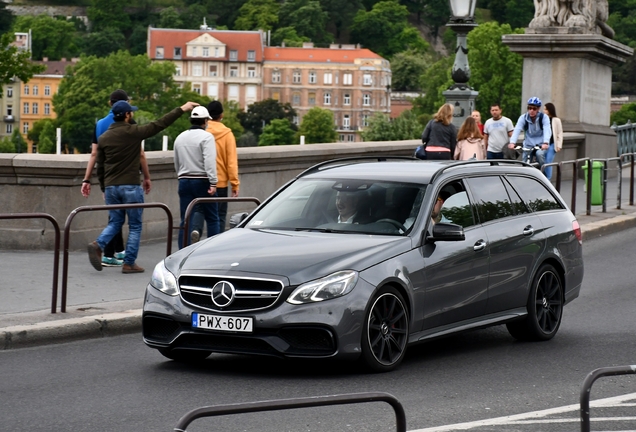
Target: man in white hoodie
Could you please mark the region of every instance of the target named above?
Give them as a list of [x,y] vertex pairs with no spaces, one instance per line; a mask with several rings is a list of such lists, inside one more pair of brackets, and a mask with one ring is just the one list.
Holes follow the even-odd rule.
[[[178,242],[179,248],[183,248],[185,212],[189,204],[196,198],[211,197],[216,196],[217,177],[216,154],[216,148],[214,136],[205,130],[210,116],[206,107],[197,106],[192,111],[190,119],[191,128],[181,133],[176,139],[174,145],[174,161],[179,183],[178,190],[180,201],[180,214],[181,218]],[[190,216],[188,236],[194,240],[198,240],[198,230],[196,237],[192,236],[194,225],[193,217],[197,211],[203,213],[208,227],[208,238],[219,233],[219,226],[218,207],[216,203],[198,204]]]

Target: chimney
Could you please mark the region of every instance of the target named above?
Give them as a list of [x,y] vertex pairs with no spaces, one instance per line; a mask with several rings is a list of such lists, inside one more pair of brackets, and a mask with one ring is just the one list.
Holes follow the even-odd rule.
[[314,48],[314,46],[313,42],[303,42],[302,47],[303,48]]

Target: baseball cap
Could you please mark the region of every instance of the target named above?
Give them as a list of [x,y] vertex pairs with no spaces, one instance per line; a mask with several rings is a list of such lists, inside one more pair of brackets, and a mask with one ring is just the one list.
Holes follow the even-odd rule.
[[126,101],[120,100],[113,104],[111,109],[114,115],[117,116],[122,116],[126,113],[135,111],[139,110],[137,106],[132,106]]
[[205,119],[211,118],[208,111],[205,107],[201,106],[196,106],[192,111],[190,117],[190,118],[194,118]]
[[118,90],[113,91],[110,96],[110,100],[113,104],[118,101],[127,101],[130,99],[125,91],[121,89],[116,89]]
[[211,101],[208,105],[207,110],[210,116],[218,116],[223,113],[223,106],[221,102],[214,100],[216,101]]

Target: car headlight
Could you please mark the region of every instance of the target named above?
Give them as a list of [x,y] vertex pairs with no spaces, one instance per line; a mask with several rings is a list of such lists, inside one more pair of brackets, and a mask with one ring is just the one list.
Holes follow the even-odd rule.
[[174,275],[169,271],[167,269],[164,264],[164,261],[162,261],[155,266],[150,282],[153,287],[171,296],[175,296],[178,295],[177,281]]
[[342,296],[350,292],[356,284],[358,279],[358,273],[355,271],[339,271],[323,278],[310,282],[301,285],[294,290],[287,300],[288,303],[295,304],[301,304],[305,303],[318,302]]

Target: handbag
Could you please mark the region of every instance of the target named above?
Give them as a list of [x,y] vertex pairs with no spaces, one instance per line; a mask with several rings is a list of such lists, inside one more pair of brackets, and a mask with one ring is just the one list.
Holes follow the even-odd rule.
[[421,145],[416,148],[414,156],[419,159],[423,160],[427,160],[426,153],[426,147],[430,138],[430,134],[432,119],[427,124],[424,131],[423,130],[422,139],[423,145]]
[[415,157],[422,160],[426,160],[426,154],[425,145],[421,145],[416,148],[414,156]]

